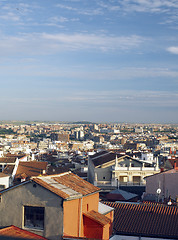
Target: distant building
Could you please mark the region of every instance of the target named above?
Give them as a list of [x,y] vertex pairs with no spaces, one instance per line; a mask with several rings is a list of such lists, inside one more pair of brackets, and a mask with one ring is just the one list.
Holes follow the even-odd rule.
[[127,149],[138,150],[139,146],[139,144],[138,143],[134,143],[126,142],[123,147],[125,148],[123,149]]
[[130,157],[130,156],[107,151],[101,151],[89,157],[88,164],[88,181],[97,186],[101,188],[111,188],[118,186],[118,184],[122,186],[131,186],[136,185],[138,186],[146,184],[144,177],[152,175],[156,173],[160,172],[158,165],[158,161],[154,167],[152,164],[137,160]]
[[61,133],[52,133],[51,136],[51,140],[54,141],[69,142],[69,134]]
[[138,127],[134,129],[135,133],[143,133],[143,128],[142,127]]

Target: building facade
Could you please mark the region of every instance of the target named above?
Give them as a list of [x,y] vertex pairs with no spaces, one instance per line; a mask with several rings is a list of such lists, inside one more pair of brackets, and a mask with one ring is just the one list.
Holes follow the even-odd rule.
[[113,152],[103,151],[89,157],[88,168],[88,181],[97,186],[101,188],[107,188],[112,187],[110,188],[118,187],[118,185],[125,186],[141,185],[145,185],[146,183],[144,178],[159,172],[158,162],[154,165],[141,161],[134,159],[127,155],[117,154]]

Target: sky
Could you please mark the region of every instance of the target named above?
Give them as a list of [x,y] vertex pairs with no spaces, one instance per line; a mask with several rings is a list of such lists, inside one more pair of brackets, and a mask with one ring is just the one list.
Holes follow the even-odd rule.
[[34,0],[0,0],[0,116],[0,120],[79,121],[106,122],[147,123],[178,123],[178,0]]

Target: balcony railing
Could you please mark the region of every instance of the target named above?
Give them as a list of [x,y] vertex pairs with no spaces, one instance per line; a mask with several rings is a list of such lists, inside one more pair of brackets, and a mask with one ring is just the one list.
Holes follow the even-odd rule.
[[125,167],[117,166],[119,167],[113,166],[112,167],[112,171],[118,171],[116,170],[123,171],[157,171],[155,167]]
[[[119,182],[119,186],[144,186],[147,184],[141,181],[139,182]],[[109,187],[109,186],[113,187],[113,185],[111,181],[98,181],[93,185],[100,187],[98,186],[103,187],[101,186],[105,187]],[[117,184],[116,182],[115,187]]]

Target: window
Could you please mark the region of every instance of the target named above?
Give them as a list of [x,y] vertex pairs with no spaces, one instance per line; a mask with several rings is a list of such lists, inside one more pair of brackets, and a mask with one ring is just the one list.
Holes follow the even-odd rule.
[[28,206],[24,206],[24,227],[29,228],[44,229],[44,207],[36,207]]
[[1,184],[0,185],[0,190],[2,190],[6,188],[6,186]]

